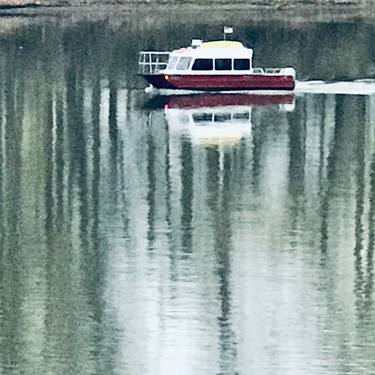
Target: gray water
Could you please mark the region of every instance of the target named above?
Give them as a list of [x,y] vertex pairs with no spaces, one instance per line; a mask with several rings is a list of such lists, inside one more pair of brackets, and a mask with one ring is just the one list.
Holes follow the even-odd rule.
[[[0,19],[0,153],[0,374],[117,374],[136,375],[203,374],[375,374],[374,242],[375,206],[375,95],[297,94],[289,105],[280,104],[200,109],[207,114],[219,110],[233,115],[246,112],[250,121],[247,128],[234,123],[219,134],[207,133],[207,128],[190,124],[193,110],[182,106],[165,110],[165,98],[151,100],[143,91],[144,83],[134,76],[138,49],[167,48],[185,44],[191,35],[181,21],[172,18],[163,29],[156,19],[144,24],[148,33],[139,33],[142,22],[124,20],[90,22],[58,19]],[[297,63],[300,79],[347,79],[371,77],[372,61],[370,40],[375,27],[359,23],[302,25],[299,33],[294,32],[296,25],[259,25],[250,20],[238,29],[240,36],[258,45],[268,29],[258,61],[271,66]],[[328,36],[320,58],[327,63],[322,71],[301,49],[317,56],[316,44],[323,34]],[[345,50],[341,61],[329,46],[341,46],[350,40],[358,54]],[[206,36],[215,32],[199,23],[188,27]]]

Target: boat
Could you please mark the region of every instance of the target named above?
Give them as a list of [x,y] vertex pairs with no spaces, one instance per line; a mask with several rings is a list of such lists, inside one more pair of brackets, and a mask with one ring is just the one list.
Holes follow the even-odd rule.
[[228,40],[209,41],[205,42],[199,39],[193,39],[190,47],[175,49],[171,52],[163,51],[140,51],[138,60],[139,74],[150,84],[149,91],[154,88],[171,90],[216,91],[243,91],[254,90],[293,91],[295,86],[295,79],[296,73],[294,67],[276,68],[270,68],[266,69],[253,67],[253,50],[244,46],[241,42]]

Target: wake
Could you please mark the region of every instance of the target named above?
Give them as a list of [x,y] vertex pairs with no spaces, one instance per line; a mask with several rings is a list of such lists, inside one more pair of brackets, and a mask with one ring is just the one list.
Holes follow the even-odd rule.
[[370,79],[366,80],[362,80],[335,82],[313,81],[308,81],[304,82],[296,81],[295,94],[301,93],[330,94],[364,95],[370,95],[375,94],[375,80]]

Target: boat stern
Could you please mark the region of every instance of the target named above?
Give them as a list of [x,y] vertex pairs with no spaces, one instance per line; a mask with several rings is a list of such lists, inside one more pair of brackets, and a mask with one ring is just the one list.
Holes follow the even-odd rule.
[[160,73],[156,74],[141,74],[142,77],[150,84],[154,87],[158,89],[173,89],[174,87],[169,81],[170,76],[166,74]]

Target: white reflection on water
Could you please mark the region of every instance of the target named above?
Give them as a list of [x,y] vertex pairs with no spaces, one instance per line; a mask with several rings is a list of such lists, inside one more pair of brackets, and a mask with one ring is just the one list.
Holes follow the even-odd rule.
[[297,81],[296,83],[295,92],[298,93],[330,94],[362,95],[371,95],[375,94],[375,80],[369,80],[361,80],[351,81],[335,82],[313,81],[305,81],[307,82]]

